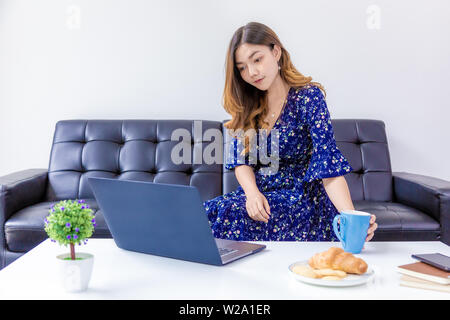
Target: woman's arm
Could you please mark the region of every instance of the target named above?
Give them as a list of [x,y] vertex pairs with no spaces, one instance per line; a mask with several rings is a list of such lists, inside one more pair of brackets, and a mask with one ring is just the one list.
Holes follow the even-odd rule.
[[339,213],[345,210],[355,210],[350,194],[349,189],[344,176],[337,176],[339,177],[328,178],[322,179],[325,189],[330,199],[335,206]]
[[[339,213],[345,210],[355,210],[351,198],[348,186],[344,177],[345,176],[337,176],[339,177],[328,178],[322,179],[325,189],[330,199],[335,206]],[[376,216],[371,213],[370,225],[368,230],[368,234],[365,241],[369,241],[374,237],[374,233],[378,226],[376,222]]]
[[260,192],[257,186],[254,172],[252,167],[247,165],[240,165],[235,168],[235,175],[245,194],[247,199],[246,204],[246,208],[249,215],[253,220],[260,221],[267,223],[270,216],[270,207],[268,201],[264,195]]
[[246,195],[248,196],[248,195],[259,191],[259,190],[256,184],[255,174],[254,173],[253,168],[247,165],[240,165],[235,168],[235,174],[236,178],[243,189]]

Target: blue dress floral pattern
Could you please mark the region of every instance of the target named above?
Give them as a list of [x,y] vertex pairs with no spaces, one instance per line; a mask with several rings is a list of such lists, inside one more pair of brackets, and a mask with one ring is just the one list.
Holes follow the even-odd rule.
[[[348,161],[337,147],[328,108],[322,92],[318,87],[310,84],[299,88],[291,87],[288,93],[286,102],[277,120],[266,137],[267,154],[270,155],[272,132],[278,139],[278,151],[276,155],[278,162],[278,168],[270,174],[261,169],[268,167],[267,161],[261,162],[258,153],[257,159],[248,156],[243,159],[237,155],[242,146],[241,140],[233,137],[226,151],[225,169],[231,170],[240,165],[246,164],[253,168],[258,189],[267,198],[271,213],[268,223],[256,221],[249,217],[246,208],[246,196],[241,186],[233,191],[203,202],[213,234],[217,238],[247,241],[337,241],[332,226],[333,218],[338,212],[326,193],[321,179],[345,175],[353,170]],[[256,143],[259,149],[259,136]]]

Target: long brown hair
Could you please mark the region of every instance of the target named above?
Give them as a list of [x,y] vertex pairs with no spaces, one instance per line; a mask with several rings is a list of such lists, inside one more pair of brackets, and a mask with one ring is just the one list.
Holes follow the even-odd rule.
[[250,140],[254,136],[247,135],[258,131],[259,128],[268,129],[269,123],[264,120],[268,112],[267,91],[262,91],[243,80],[235,63],[235,53],[239,46],[244,43],[260,45],[265,45],[272,49],[276,43],[281,49],[281,56],[279,61],[281,78],[292,87],[302,87],[308,84],[313,84],[319,87],[326,97],[326,91],[321,84],[317,82],[313,82],[310,76],[306,77],[297,70],[292,63],[288,52],[284,47],[275,32],[267,26],[261,23],[255,22],[251,22],[243,26],[239,27],[235,32],[229,44],[226,60],[226,73],[225,86],[223,96],[223,104],[224,108],[233,118],[224,124],[227,129],[242,130],[246,133],[245,137],[243,154],[247,153],[250,148]]

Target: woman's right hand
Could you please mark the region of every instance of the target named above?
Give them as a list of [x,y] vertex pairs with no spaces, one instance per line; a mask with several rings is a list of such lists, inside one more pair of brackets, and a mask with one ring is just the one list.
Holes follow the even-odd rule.
[[270,216],[270,207],[268,202],[265,196],[261,192],[257,191],[257,192],[246,194],[247,199],[246,202],[246,207],[248,215],[254,220],[258,221],[262,221],[267,223]]

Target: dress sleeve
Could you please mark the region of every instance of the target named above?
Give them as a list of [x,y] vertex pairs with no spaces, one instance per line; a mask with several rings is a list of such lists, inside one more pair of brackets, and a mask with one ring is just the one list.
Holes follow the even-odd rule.
[[353,171],[348,161],[337,147],[333,129],[331,123],[330,114],[325,99],[321,90],[317,87],[313,86],[308,92],[305,99],[307,117],[306,121],[312,142],[312,152],[307,171],[303,179],[306,182],[311,182],[316,179],[320,179],[341,176]]
[[227,170],[231,170],[240,165],[246,165],[250,166],[255,170],[257,163],[257,153],[254,148],[249,151],[245,156],[240,154],[244,150],[244,146],[241,140],[235,137],[232,137],[229,143],[226,144],[226,150],[225,167]]

